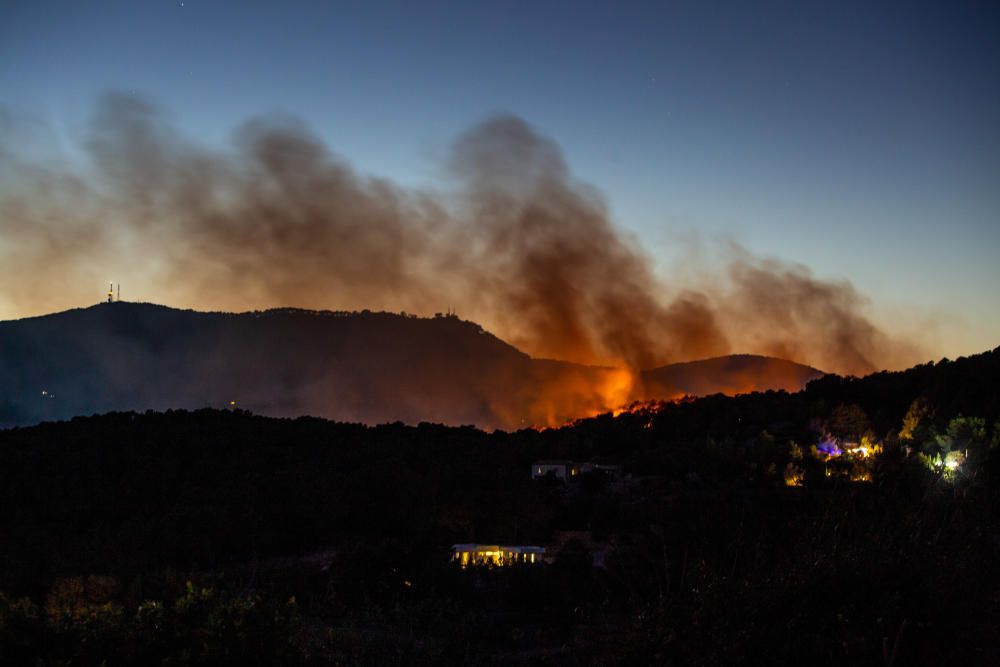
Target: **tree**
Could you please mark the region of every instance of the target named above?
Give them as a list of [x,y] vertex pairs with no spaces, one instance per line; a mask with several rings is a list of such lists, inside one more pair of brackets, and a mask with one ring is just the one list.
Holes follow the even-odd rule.
[[829,420],[830,431],[842,438],[858,441],[863,433],[869,428],[869,420],[863,409],[858,404],[840,404],[834,411]]
[[936,436],[936,443],[943,454],[953,451],[962,451],[972,449],[977,450],[986,440],[986,423],[983,418],[975,417],[966,417],[959,415],[950,421],[945,433]]
[[914,400],[911,404],[905,416],[898,436],[900,440],[907,441],[920,441],[926,439],[928,425],[933,415],[931,407],[926,398],[921,396]]

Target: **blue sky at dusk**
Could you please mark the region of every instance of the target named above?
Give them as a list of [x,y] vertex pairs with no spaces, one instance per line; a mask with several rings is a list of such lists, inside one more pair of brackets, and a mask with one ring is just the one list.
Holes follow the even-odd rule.
[[[802,263],[823,279],[848,279],[873,301],[872,314],[885,327],[902,315],[911,327],[925,317],[937,322],[936,356],[954,356],[1000,345],[1000,3],[836,2],[489,3],[205,2],[10,2],[0,5],[0,106],[18,114],[38,115],[55,129],[68,150],[84,136],[97,99],[107,90],[137,91],[162,105],[185,134],[205,143],[223,145],[234,127],[251,116],[278,111],[299,116],[356,169],[410,186],[432,187],[441,180],[441,159],[455,135],[496,112],[517,114],[560,145],[576,178],[596,186],[607,199],[615,224],[633,234],[667,275],[693,239],[735,241],[758,255]],[[26,314],[0,311],[0,319]]]

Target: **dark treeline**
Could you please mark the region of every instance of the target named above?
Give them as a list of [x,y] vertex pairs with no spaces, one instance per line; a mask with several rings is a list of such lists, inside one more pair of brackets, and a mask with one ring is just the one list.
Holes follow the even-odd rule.
[[[825,376],[798,394],[773,392],[649,405],[551,430],[488,433],[469,427],[340,424],[311,418],[271,419],[239,411],[116,413],[0,432],[0,661],[85,664],[169,661],[173,664],[262,661],[369,664],[489,661],[540,664],[789,664],[992,664],[999,658],[997,482],[1000,477],[1000,355],[997,351],[860,379]],[[447,561],[451,543],[554,544],[567,530],[609,546],[603,567],[593,567],[584,539],[568,540],[545,567],[462,571]],[[801,453],[829,434],[844,441],[867,439],[884,447],[867,484],[829,475],[830,466]],[[594,474],[570,484],[530,479],[530,463],[541,458],[622,463],[630,479],[620,485]],[[805,486],[786,487],[785,466],[802,467]],[[962,456],[956,472],[933,466],[952,451]]]

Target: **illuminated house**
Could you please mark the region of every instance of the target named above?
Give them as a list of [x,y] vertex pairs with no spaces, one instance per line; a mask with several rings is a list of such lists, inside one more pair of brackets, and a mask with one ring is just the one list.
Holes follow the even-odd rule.
[[621,480],[624,475],[624,467],[619,464],[606,464],[587,462],[576,462],[565,460],[545,460],[532,463],[531,475],[533,479],[541,479],[552,473],[556,478],[564,481],[582,474],[594,472],[599,473],[613,480]]
[[532,464],[532,479],[541,479],[552,473],[558,479],[565,480],[591,470],[591,465],[586,463],[582,464],[566,460],[549,460],[547,461],[538,461]]
[[457,544],[452,546],[452,560],[457,562],[464,568],[470,566],[491,566],[496,567],[520,564],[540,564],[545,553],[544,547],[532,546],[510,546],[475,544]]

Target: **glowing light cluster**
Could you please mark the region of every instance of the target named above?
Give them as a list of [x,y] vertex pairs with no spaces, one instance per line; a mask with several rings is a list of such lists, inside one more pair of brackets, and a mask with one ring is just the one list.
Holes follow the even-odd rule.
[[544,547],[534,546],[512,546],[469,544],[457,544],[452,546],[452,560],[460,565],[463,569],[472,566],[499,567],[510,566],[518,564],[540,564],[545,551]]
[[956,450],[948,452],[943,456],[939,453],[932,455],[920,454],[920,458],[929,469],[938,474],[945,480],[952,481],[959,475],[966,460],[966,453]]
[[804,485],[805,472],[793,463],[789,462],[785,468],[784,477],[784,482],[786,486],[793,487],[800,487]]
[[[844,478],[856,483],[871,483],[873,479],[873,466],[876,460],[883,452],[883,445],[868,433],[858,442],[841,442],[831,434],[825,434],[818,443],[810,447],[810,454],[815,460],[824,463],[824,477],[829,478]],[[789,452],[794,462],[804,457],[801,448],[793,442]],[[785,483],[790,486],[796,486],[802,484],[786,472]],[[788,466],[797,468],[791,461]]]
[[836,440],[829,436],[828,436],[815,445],[817,457],[823,460],[828,460],[832,458],[836,458],[842,455],[843,451],[839,446]]

